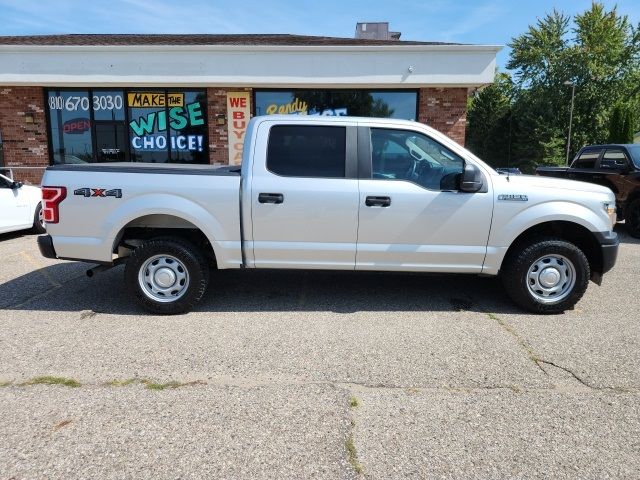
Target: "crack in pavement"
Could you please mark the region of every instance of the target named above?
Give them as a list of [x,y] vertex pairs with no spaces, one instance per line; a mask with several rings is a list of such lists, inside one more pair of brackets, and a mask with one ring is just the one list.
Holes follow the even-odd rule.
[[542,359],[538,359],[537,361],[554,367],[562,370],[568,373],[576,380],[583,385],[591,389],[600,389],[600,387],[596,387],[590,384],[568,368],[547,360]]
[[[515,338],[517,342],[524,350],[529,358],[545,375],[550,376],[548,370],[542,365],[548,365],[559,369],[570,374],[574,380],[575,380],[583,386],[593,390],[602,390],[626,392],[630,390],[626,388],[616,387],[598,387],[591,384],[568,368],[551,361],[543,359],[534,352],[532,348],[516,330],[495,314],[489,312],[485,312],[488,317],[489,318],[495,321],[508,333]],[[555,384],[553,388],[557,387]]]
[[516,339],[517,343],[524,349],[527,354],[528,358],[533,362],[535,366],[539,369],[546,375],[548,375],[548,373],[543,367],[539,361],[539,357],[535,354],[530,346],[512,327],[505,322],[499,317],[493,313],[487,312],[486,315],[491,319],[497,322],[500,326],[504,330]]
[[355,443],[355,432],[356,422],[354,414],[354,410],[359,406],[359,402],[352,391],[347,388],[349,394],[348,401],[349,407],[348,412],[349,428],[346,440],[345,441],[345,449],[347,454],[347,458],[356,475],[360,477],[365,475],[363,467],[359,459],[358,452]]
[[[402,391],[408,394],[430,393],[434,392],[461,393],[467,394],[502,390],[518,394],[555,391],[556,392],[584,392],[584,389],[578,389],[560,385],[554,385],[550,387],[534,387],[530,388],[514,385],[497,385],[477,386],[451,385],[429,386],[405,386],[378,384],[373,385],[360,382],[288,380],[253,378],[221,377],[207,379],[173,380],[157,381],[140,377],[132,377],[124,380],[114,379],[97,382],[81,382],[74,379],[67,379],[78,383],[74,390],[85,388],[119,388],[143,386],[147,383],[163,385],[173,388],[189,386],[195,388],[206,386],[220,388],[228,387],[250,389],[268,387],[311,386],[328,386],[344,390],[354,397],[358,392],[381,391]],[[30,378],[21,380],[8,380],[0,381],[0,387],[32,388],[37,385],[44,386],[57,386],[56,384],[46,385],[35,383],[30,383]],[[595,387],[583,382],[579,382],[594,391],[607,391],[615,393],[640,393],[640,388],[602,387]],[[546,361],[540,361],[571,373],[569,370]],[[66,377],[51,377],[62,379]]]

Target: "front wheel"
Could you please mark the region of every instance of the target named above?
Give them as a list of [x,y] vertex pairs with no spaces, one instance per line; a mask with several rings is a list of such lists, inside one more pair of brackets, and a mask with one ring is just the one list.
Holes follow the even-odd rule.
[[590,276],[590,268],[586,256],[576,245],[561,239],[548,238],[536,240],[518,247],[505,258],[501,274],[504,287],[508,295],[517,305],[526,310],[537,313],[560,313],[572,308],[581,298],[586,290]]
[[144,308],[154,313],[167,315],[185,313],[193,309],[196,303],[200,301],[206,291],[209,281],[209,268],[207,262],[199,248],[190,242],[179,238],[160,238],[148,240],[135,249],[127,261],[125,268],[125,280],[129,290]]

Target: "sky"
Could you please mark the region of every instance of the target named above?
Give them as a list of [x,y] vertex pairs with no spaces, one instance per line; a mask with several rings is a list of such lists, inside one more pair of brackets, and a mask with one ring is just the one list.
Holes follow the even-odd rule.
[[[0,0],[0,35],[15,35],[71,33],[282,33],[348,37],[354,37],[356,22],[389,21],[391,30],[402,32],[402,40],[437,41],[480,44],[507,45],[513,37],[525,32],[528,26],[555,8],[570,15],[586,10],[591,5],[591,0],[455,0],[228,0]],[[620,13],[628,15],[634,26],[640,22],[640,0],[603,0],[607,7],[617,6]],[[503,69],[508,60],[509,51],[506,46],[498,55],[498,66]]]

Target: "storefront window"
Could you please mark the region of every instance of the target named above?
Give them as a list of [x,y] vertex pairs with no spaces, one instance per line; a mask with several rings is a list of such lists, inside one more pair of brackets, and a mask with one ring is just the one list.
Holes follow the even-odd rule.
[[412,90],[400,91],[341,90],[291,90],[287,91],[256,91],[255,95],[256,115],[284,114],[320,115],[327,116],[357,116],[395,118],[411,120],[415,120],[417,108],[417,92]]
[[169,161],[169,149],[167,141],[166,94],[164,90],[151,91],[129,91],[127,95],[127,102],[130,120],[129,124],[131,155],[131,161],[141,162],[164,163]]
[[196,163],[207,163],[205,140],[207,134],[206,123],[206,104],[204,92],[198,91],[154,90],[129,91],[127,101],[129,112],[130,143],[132,160],[147,162]]
[[206,94],[201,90],[161,89],[128,90],[118,89],[48,90],[49,135],[54,163],[76,163],[126,161],[171,163],[208,163]]
[[184,98],[185,108],[174,107],[169,109],[172,162],[177,163],[207,163],[207,152],[206,101],[204,92],[194,91],[184,91]]
[[125,121],[124,94],[122,90],[94,90],[92,98],[93,115],[94,119],[96,154],[98,162],[124,161],[128,160],[128,146]]
[[93,152],[91,116],[91,101],[87,91],[48,91],[48,103],[50,122],[50,136],[54,163],[85,163],[93,160]]

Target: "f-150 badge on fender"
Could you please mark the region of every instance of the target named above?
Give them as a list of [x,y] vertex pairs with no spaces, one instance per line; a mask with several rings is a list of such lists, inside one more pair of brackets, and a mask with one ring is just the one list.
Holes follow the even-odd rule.
[[498,200],[501,201],[521,201],[525,202],[529,200],[527,195],[515,194],[501,194],[499,195],[498,196]]
[[110,189],[108,190],[100,188],[82,188],[74,190],[74,195],[82,196],[87,197],[111,197],[120,198],[122,197],[122,193],[121,189]]

